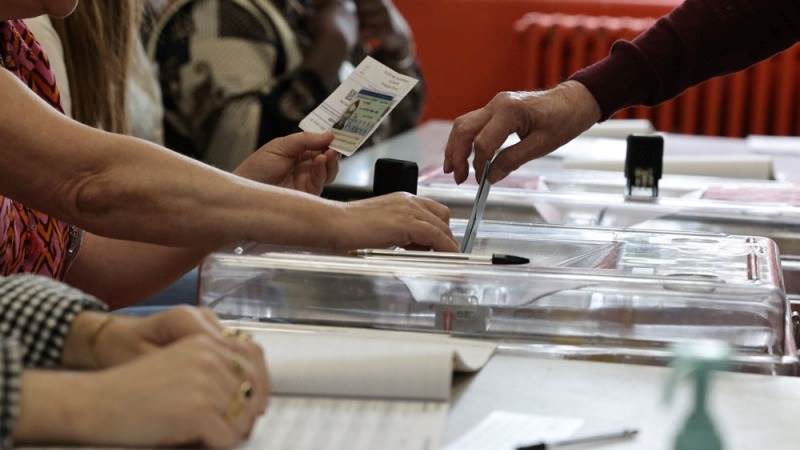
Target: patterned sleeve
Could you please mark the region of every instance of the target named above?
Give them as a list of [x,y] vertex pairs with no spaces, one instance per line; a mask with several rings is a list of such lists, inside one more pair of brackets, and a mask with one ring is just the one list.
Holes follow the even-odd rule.
[[66,336],[72,322],[79,313],[86,310],[104,310],[106,305],[88,295],[47,278],[31,275],[17,275],[8,277],[0,277],[0,449],[11,448],[12,429],[18,414],[20,391],[20,378],[24,367],[51,367],[60,364]]

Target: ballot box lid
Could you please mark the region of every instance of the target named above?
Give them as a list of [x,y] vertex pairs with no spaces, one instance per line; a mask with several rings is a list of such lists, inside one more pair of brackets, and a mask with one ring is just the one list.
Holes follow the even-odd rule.
[[[484,219],[528,223],[538,223],[593,227],[634,228],[646,230],[681,231],[731,234],[769,237],[777,242],[782,254],[800,256],[800,207],[788,204],[761,202],[749,202],[700,198],[685,198],[663,197],[644,200],[629,198],[621,194],[586,192],[549,192],[495,187],[489,195],[484,214]],[[474,201],[475,189],[469,186],[419,186],[419,195],[434,199],[450,207],[452,217],[461,218],[467,217]]]
[[[531,264],[519,266],[370,259],[306,249],[292,249],[250,244],[212,254],[201,264],[199,301],[224,317],[247,320],[319,324],[436,332],[499,341],[501,351],[562,357],[656,364],[665,364],[669,359],[669,344],[686,340],[719,339],[735,347],[734,369],[764,373],[794,373],[796,353],[789,308],[775,264],[775,245],[767,239],[753,237],[571,228],[487,222],[480,227],[475,253],[511,253],[531,258]],[[455,234],[463,232],[464,222],[453,222]]]

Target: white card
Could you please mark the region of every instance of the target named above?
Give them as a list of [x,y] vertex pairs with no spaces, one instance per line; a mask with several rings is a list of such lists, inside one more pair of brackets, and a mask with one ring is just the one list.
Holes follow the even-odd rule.
[[444,450],[483,450],[487,449],[502,450],[514,450],[519,447],[569,438],[583,425],[583,420],[576,418],[551,417],[522,414],[503,411],[494,411],[474,428],[461,437],[455,442],[447,446]]
[[318,133],[332,130],[335,136],[331,148],[347,156],[353,154],[374,132],[380,124],[417,84],[417,79],[399,73],[368,56],[358,65],[347,79],[320,105],[299,123],[300,128],[305,131]]

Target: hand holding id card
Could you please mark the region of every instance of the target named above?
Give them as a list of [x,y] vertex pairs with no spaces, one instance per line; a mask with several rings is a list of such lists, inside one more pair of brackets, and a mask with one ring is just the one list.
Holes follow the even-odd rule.
[[418,83],[417,79],[397,73],[371,57],[366,57],[355,69],[351,75],[320,105],[299,123],[303,131],[316,132],[333,131],[334,137],[331,148],[347,156],[352,155],[374,132],[383,120],[414,87]]

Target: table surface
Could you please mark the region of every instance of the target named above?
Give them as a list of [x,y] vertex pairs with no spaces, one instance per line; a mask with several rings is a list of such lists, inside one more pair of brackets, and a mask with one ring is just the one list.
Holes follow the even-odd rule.
[[[453,123],[446,121],[429,121],[415,129],[397,136],[373,147],[361,150],[341,163],[340,172],[333,184],[333,188],[358,189],[371,188],[375,161],[381,158],[394,158],[417,162],[421,170],[428,167],[442,164],[444,149]],[[728,155],[745,154],[754,153],[744,139],[672,134],[665,134],[665,154],[680,155],[689,155],[701,152],[707,155],[718,155],[721,159]],[[780,180],[800,182],[800,156],[773,156],[775,177]],[[542,170],[561,168],[561,159],[553,157],[545,157],[528,164]]]
[[[652,450],[671,450],[673,439],[689,409],[690,383],[684,383],[674,403],[668,406],[663,403],[663,387],[670,371],[666,368],[592,362],[539,359],[521,356],[495,355],[482,371],[473,376],[457,378],[449,417],[443,443],[448,445],[475,426],[494,410],[537,415],[582,418],[586,422],[576,435],[614,431],[624,428],[636,428],[641,431],[636,440],[601,446],[603,450],[643,449]],[[794,432],[797,420],[794,414],[800,403],[800,378],[725,373],[716,375],[711,388],[710,409],[724,440],[727,450],[782,449],[798,449],[798,439]]]

